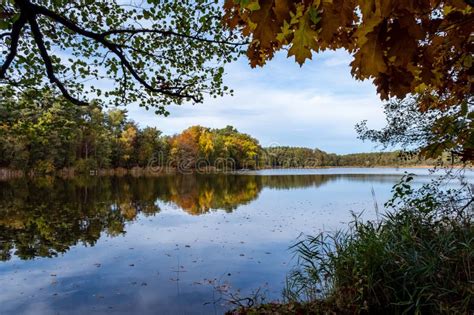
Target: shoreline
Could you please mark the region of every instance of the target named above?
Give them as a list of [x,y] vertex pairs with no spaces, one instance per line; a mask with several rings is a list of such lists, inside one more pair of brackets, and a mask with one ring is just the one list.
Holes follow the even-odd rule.
[[140,167],[126,168],[104,169],[92,170],[88,173],[77,172],[72,168],[63,169],[48,174],[42,173],[37,173],[33,170],[27,171],[17,170],[4,168],[0,168],[0,181],[5,181],[22,178],[30,178],[57,177],[67,179],[84,176],[97,177],[121,177],[125,176],[140,177],[154,177],[178,174],[178,173],[186,175],[197,174],[244,174],[248,172],[255,172],[267,170],[307,170],[330,169],[347,169],[351,168],[360,169],[373,169],[377,168],[382,169],[435,169],[446,168],[474,170],[474,166],[468,165],[417,165],[401,166],[397,165],[391,166],[384,165],[380,166],[325,166],[308,168],[304,167],[297,168],[297,167],[288,168],[280,167],[273,167],[253,169],[245,169],[229,171],[210,168],[200,170],[192,169],[188,169],[180,171],[176,168],[144,168]]

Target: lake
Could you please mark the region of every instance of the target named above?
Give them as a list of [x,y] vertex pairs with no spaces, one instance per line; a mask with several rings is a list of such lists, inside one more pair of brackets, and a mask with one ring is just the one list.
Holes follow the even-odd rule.
[[[34,181],[16,180],[0,183],[0,310],[0,314],[131,314],[219,314],[230,308],[227,299],[247,296],[258,290],[269,300],[279,299],[288,273],[296,261],[290,247],[297,240],[300,234],[334,230],[345,226],[352,218],[351,212],[360,213],[366,219],[376,218],[375,201],[381,209],[390,195],[391,187],[398,182],[405,169],[356,169],[344,168],[312,170],[268,170],[235,174],[193,175],[168,175],[154,178],[104,177],[77,178],[72,180],[38,179]],[[411,170],[417,174],[415,185],[428,182],[431,176],[427,170]]]

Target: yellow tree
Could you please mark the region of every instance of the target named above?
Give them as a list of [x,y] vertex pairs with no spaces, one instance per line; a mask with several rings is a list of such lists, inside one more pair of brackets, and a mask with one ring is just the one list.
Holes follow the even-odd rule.
[[123,155],[122,153],[121,159],[124,161],[125,165],[129,166],[131,165],[128,165],[133,157],[134,153],[135,145],[136,142],[138,129],[137,128],[134,124],[128,124],[124,129],[121,134],[119,140],[120,146],[121,144]]
[[203,156],[204,157],[209,160],[212,155],[213,155],[214,151],[214,138],[211,132],[207,129],[206,129],[204,130],[203,130],[199,138],[199,149]]

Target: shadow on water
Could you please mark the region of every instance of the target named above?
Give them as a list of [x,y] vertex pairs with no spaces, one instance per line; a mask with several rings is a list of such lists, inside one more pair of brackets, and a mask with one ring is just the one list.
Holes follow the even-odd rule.
[[0,182],[0,260],[7,261],[14,255],[22,259],[31,259],[37,257],[52,257],[68,251],[70,247],[79,244],[93,247],[102,235],[115,236],[125,234],[126,223],[136,220],[138,215],[151,216],[160,212],[159,201],[172,204],[190,215],[200,215],[216,210],[223,210],[230,213],[239,206],[255,200],[263,189],[286,189],[317,188],[332,181],[344,180],[363,183],[368,182],[393,182],[397,176],[352,174],[352,175],[275,175],[268,176],[249,175],[212,175],[176,175],[151,178],[111,177],[90,177],[67,180],[44,178],[31,181],[19,180]]

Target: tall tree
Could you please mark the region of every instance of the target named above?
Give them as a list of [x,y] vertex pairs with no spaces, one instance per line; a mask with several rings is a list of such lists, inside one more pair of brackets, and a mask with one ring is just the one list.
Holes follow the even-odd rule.
[[166,146],[164,145],[164,141],[161,137],[162,132],[153,127],[147,127],[142,130],[139,130],[137,137],[137,151],[136,156],[138,164],[142,167],[146,167],[154,159],[164,158],[164,154],[166,150]]
[[[54,169],[71,166],[75,159],[75,148],[79,133],[79,125],[81,118],[81,110],[63,99],[59,99],[42,92],[41,100],[35,91],[26,91],[20,99],[12,96],[0,98],[0,164],[7,167],[23,169],[37,169],[48,172],[54,171]],[[5,94],[0,91],[1,96]]]

